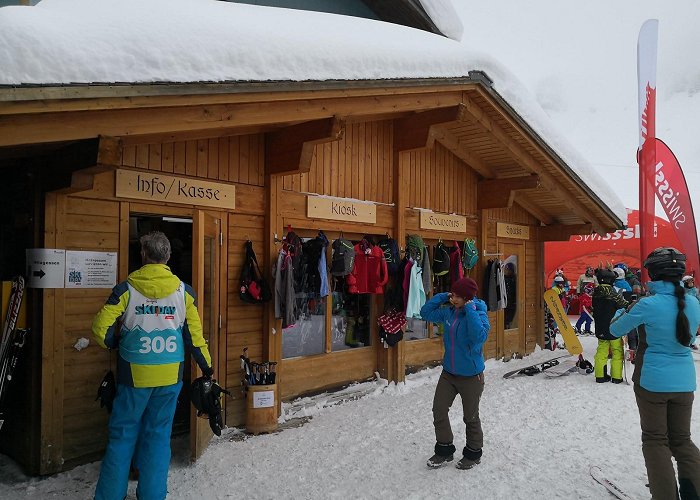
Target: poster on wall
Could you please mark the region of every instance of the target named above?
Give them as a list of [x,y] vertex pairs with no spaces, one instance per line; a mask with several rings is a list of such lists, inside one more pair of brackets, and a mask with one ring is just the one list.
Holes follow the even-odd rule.
[[65,288],[111,288],[116,285],[117,271],[117,252],[75,251],[67,250],[66,254],[65,277]]
[[64,288],[65,259],[65,250],[58,249],[34,248],[26,250],[27,282],[27,288]]

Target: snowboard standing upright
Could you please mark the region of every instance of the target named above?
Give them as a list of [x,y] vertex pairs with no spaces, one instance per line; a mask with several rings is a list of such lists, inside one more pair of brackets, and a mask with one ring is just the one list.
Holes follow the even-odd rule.
[[564,340],[566,348],[571,355],[579,355],[583,353],[583,348],[567,316],[560,299],[557,291],[553,289],[549,289],[544,294],[544,301],[556,325]]

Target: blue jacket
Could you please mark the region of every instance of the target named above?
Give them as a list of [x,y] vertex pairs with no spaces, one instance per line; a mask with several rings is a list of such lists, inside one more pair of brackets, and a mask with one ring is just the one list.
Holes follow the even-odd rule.
[[[642,298],[627,311],[623,309],[618,310],[610,325],[610,333],[619,338],[636,327],[639,331],[639,345],[635,359],[634,383],[651,392],[692,392],[696,390],[696,377],[693,356],[689,347],[681,345],[676,339],[676,318],[678,309],[674,283],[654,281],[647,284],[652,295]],[[700,302],[691,296],[686,295],[684,311],[689,321],[691,343],[694,342],[700,321]]]
[[421,317],[427,321],[444,324],[444,330],[443,339],[445,350],[443,361],[444,370],[454,375],[465,376],[473,376],[482,373],[484,369],[483,345],[488,337],[490,326],[486,312],[486,305],[484,301],[476,298],[461,309],[457,309],[453,306],[447,307],[439,307],[448,301],[449,293],[438,293],[421,308]]
[[616,281],[615,279],[613,286],[624,291],[628,292],[632,292],[632,288],[628,282],[624,279],[617,279]]

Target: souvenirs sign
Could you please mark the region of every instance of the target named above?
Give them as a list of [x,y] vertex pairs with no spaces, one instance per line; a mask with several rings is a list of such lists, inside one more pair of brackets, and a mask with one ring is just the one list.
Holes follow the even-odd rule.
[[529,240],[530,238],[529,226],[505,223],[500,223],[500,221],[497,225],[497,237],[502,238],[507,238]]
[[136,171],[120,169],[116,171],[116,197],[134,198],[144,200],[206,206],[229,209],[235,209],[235,186],[231,185],[189,178],[169,176],[158,173],[145,171]]
[[347,222],[356,222],[376,224],[376,207],[374,204],[355,201],[342,198],[307,196],[307,217],[324,219],[337,220]]
[[420,211],[420,228],[432,230],[465,233],[466,231],[466,217],[458,215],[443,214],[426,211]]

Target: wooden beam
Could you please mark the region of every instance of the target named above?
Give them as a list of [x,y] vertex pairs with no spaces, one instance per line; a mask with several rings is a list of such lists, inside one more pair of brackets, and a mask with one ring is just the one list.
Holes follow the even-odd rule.
[[271,175],[284,174],[305,173],[310,170],[314,149],[317,144],[340,140],[343,136],[345,128],[344,120],[334,117],[325,119],[310,121],[295,125],[288,126],[265,135],[265,172]]
[[523,193],[516,193],[514,203],[518,205],[539,220],[542,224],[551,224],[555,222],[555,221],[552,215],[546,212],[541,208],[524,196]]
[[535,228],[536,234],[535,239],[539,241],[568,241],[571,236],[576,235],[585,234],[583,235],[591,234],[593,228],[592,224],[567,225],[557,224],[553,225],[543,226]]
[[438,127],[432,127],[431,132],[432,140],[439,142],[484,178],[494,178],[496,174],[481,158],[467,150],[451,132]]
[[432,126],[463,120],[465,113],[464,106],[460,105],[434,109],[413,114],[404,118],[394,120],[394,149],[398,151],[404,151],[423,148],[431,146],[430,130]]
[[530,171],[539,175],[542,186],[553,192],[560,200],[562,204],[568,207],[580,217],[586,219],[590,217],[590,208],[578,201],[573,194],[562,187],[560,180],[545,170],[530,154],[526,149],[519,144],[504,130],[487,116],[480,107],[469,98],[466,92],[463,97],[464,104],[469,115],[485,129],[489,131],[498,142],[509,151],[512,156],[522,165]]
[[389,112],[430,110],[442,106],[456,105],[462,100],[462,92],[428,92],[423,94],[346,97],[331,99],[315,99],[298,97],[287,101],[266,100],[251,102],[192,106],[159,107],[144,109],[117,109],[14,115],[0,115],[0,146],[41,143],[92,138],[102,135],[118,137],[137,135],[209,130],[260,125],[281,125],[328,118],[332,116],[380,115]]
[[97,161],[97,165],[110,165],[121,166],[122,162],[122,150],[123,146],[119,138],[108,136],[100,136],[98,144]]
[[492,208],[511,208],[515,198],[516,192],[520,190],[533,189],[539,187],[539,176],[535,174],[525,176],[501,179],[491,179],[479,181],[477,187],[477,208],[483,209]]

